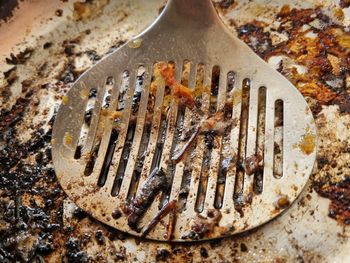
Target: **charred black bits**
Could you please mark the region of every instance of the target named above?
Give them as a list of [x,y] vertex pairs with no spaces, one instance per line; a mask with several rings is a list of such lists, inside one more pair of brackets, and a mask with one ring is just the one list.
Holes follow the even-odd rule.
[[59,17],[61,17],[63,14],[63,10],[62,9],[58,9],[55,11],[55,15]]
[[208,258],[209,254],[208,256],[208,252],[206,248],[205,247],[201,247],[200,249],[200,253],[201,257],[206,258]]
[[101,56],[97,54],[98,53],[94,50],[89,50],[84,53],[89,57],[89,59],[94,62],[95,62],[101,59]]
[[8,84],[8,85],[12,85],[18,78],[17,73],[16,75],[16,70],[17,68],[15,67],[13,67],[7,71],[6,70],[3,74]]
[[91,90],[90,88],[89,96],[89,100],[91,98],[95,98],[97,95],[97,89],[96,88],[92,88]]
[[7,65],[8,64],[16,65],[19,64],[24,64],[31,56],[34,51],[34,50],[30,48],[26,48],[25,50],[21,52],[16,55],[15,56],[12,52],[10,55],[10,58],[6,58]]
[[257,53],[261,56],[264,56],[264,54],[272,49],[272,43],[270,37],[270,33],[264,31],[263,27],[260,27],[252,23],[248,23],[238,28],[238,34],[241,39],[245,42]]
[[115,257],[117,261],[124,261],[126,258],[126,249],[125,247],[121,247],[120,250],[121,251],[116,252]]
[[326,165],[329,164],[329,161],[326,157],[322,156],[318,158],[317,161],[318,168],[321,169]]
[[41,163],[43,159],[43,153],[42,152],[38,152],[36,156],[35,155],[35,159],[37,163]]
[[65,84],[72,82],[74,82],[77,76],[77,72],[76,74],[74,65],[69,63],[65,69],[62,73],[59,79],[61,81]]
[[67,261],[71,263],[80,262],[78,263],[83,263],[88,262],[88,258],[86,253],[81,251],[80,250],[80,243],[78,239],[74,238],[70,238],[66,243],[67,252],[66,253]]
[[234,4],[235,1],[233,0],[221,0],[218,4],[220,8],[222,8],[226,9],[230,7],[230,6]]
[[74,210],[73,215],[73,216],[80,220],[86,217],[87,217],[87,213],[83,210],[80,208],[78,207]]
[[75,45],[66,45],[64,49],[64,53],[69,56],[70,56],[74,55],[75,51]]
[[211,130],[210,132],[206,132],[204,138],[205,144],[209,150],[213,149],[215,145],[215,135]]
[[46,42],[45,44],[44,42],[43,49],[47,49],[51,47],[51,46],[54,44],[50,42]]
[[157,250],[156,259],[158,261],[165,261],[169,258],[170,254],[170,252],[168,250],[164,249],[159,249]]
[[120,218],[122,214],[120,210],[117,209],[112,212],[112,217],[115,219],[119,219]]
[[88,257],[86,253],[87,252],[80,251],[79,252],[73,253],[69,253],[68,256],[68,262],[71,263],[84,263],[88,262]]
[[85,112],[84,119],[86,124],[89,125],[91,124],[91,121],[93,113],[93,108],[90,109]]
[[241,243],[240,246],[241,253],[242,252],[247,252],[248,250],[248,248],[245,243]]
[[100,245],[104,245],[105,243],[105,238],[104,238],[102,230],[97,230],[95,233],[95,237],[98,244]]
[[40,243],[37,247],[37,251],[40,255],[41,254],[45,255],[50,253],[54,250],[52,244],[50,243]]

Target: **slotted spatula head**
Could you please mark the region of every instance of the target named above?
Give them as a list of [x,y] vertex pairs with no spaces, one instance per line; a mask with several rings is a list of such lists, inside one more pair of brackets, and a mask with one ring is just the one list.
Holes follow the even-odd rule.
[[[156,240],[190,241],[215,238],[242,232],[266,223],[286,209],[297,197],[305,185],[312,170],[316,154],[315,140],[316,136],[314,120],[305,100],[295,87],[250,50],[247,46],[228,31],[218,17],[210,0],[170,0],[159,18],[146,31],[103,59],[79,78],[64,98],[53,127],[53,159],[55,171],[64,190],[76,204],[97,219],[115,228],[137,236],[143,235]],[[174,69],[174,81],[179,84],[183,79],[183,66],[186,60],[188,79],[184,82],[190,90],[183,88],[181,97],[175,96],[174,85],[159,78],[155,72],[160,62]],[[182,103],[192,96],[193,104]],[[200,74],[204,75],[201,82],[197,78]],[[152,220],[159,223],[149,225]]]

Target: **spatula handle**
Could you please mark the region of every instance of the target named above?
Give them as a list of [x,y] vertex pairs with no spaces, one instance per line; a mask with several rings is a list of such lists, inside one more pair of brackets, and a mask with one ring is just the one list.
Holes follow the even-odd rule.
[[[179,19],[179,18],[183,19],[187,22],[194,22],[197,24],[202,24],[206,25],[211,24],[218,22],[218,16],[211,0],[169,0],[165,8],[163,15],[167,17],[171,17],[174,19]],[[176,21],[177,23],[180,21]]]

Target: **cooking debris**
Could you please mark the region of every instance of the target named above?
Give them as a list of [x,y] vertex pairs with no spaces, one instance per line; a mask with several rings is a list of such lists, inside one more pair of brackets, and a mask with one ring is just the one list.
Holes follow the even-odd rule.
[[72,147],[71,146],[73,142],[73,138],[71,134],[72,133],[66,132],[63,139],[64,144],[68,147]]
[[0,12],[0,22],[7,22],[13,15],[15,8],[18,7],[18,3],[19,4],[17,0],[13,0],[15,1],[8,1],[1,3]]
[[102,109],[101,112],[101,116],[102,116],[112,121],[116,121],[117,120],[121,117],[122,117],[122,111],[117,111],[109,109]]
[[315,151],[316,144],[315,139],[315,135],[314,135],[309,132],[307,132],[302,138],[298,145],[299,149],[305,154],[308,155]]
[[[274,29],[278,34],[289,36],[286,40],[273,45],[271,40],[277,37],[263,29],[269,25],[256,21],[240,26],[238,30],[240,37],[257,52],[260,56],[266,60],[276,56],[284,55],[291,59],[295,62],[295,66],[285,66],[282,60],[279,66],[278,70],[290,80],[299,90],[304,96],[313,98],[316,101],[311,101],[311,109],[317,111],[319,104],[326,105],[333,103],[337,104],[338,89],[345,89],[345,81],[350,68],[350,62],[348,58],[348,51],[350,40],[348,33],[340,26],[334,23],[331,18],[324,14],[320,8],[310,9],[296,9],[285,5],[277,15],[278,26]],[[297,70],[299,66],[304,66],[306,71]],[[340,80],[340,88],[336,83]]]
[[211,136],[218,135],[223,135],[226,129],[230,127],[232,125],[233,121],[232,119],[227,120],[226,118],[225,120],[224,112],[220,111],[217,111],[213,116],[200,120],[198,124],[191,128],[192,134],[188,140],[183,147],[179,150],[177,152],[172,158],[172,161],[180,161],[188,150],[194,143],[196,139],[199,134],[204,134],[208,135],[210,133]]
[[[53,235],[60,236],[58,229],[62,229],[59,213],[59,208],[62,203],[63,192],[58,184],[53,170],[50,166],[51,158],[51,151],[50,146],[52,121],[48,122],[50,127],[47,131],[42,128],[41,124],[37,125],[27,141],[19,141],[17,127],[23,120],[28,111],[37,109],[33,104],[34,98],[32,92],[28,91],[22,98],[17,99],[15,105],[9,110],[2,109],[0,113],[0,139],[1,143],[0,152],[0,254],[0,262],[27,262],[33,259],[39,259],[53,251],[57,247],[53,241]],[[26,162],[26,158],[32,158],[31,164]],[[32,198],[39,195],[41,198]],[[46,186],[42,187],[44,181]]]
[[132,229],[139,232],[138,223],[139,221],[152,203],[155,197],[159,192],[167,189],[169,183],[165,173],[162,168],[155,168],[147,179],[142,186],[140,190],[130,203],[131,204],[127,204],[123,207],[123,211],[128,217],[128,224],[130,227]]
[[262,155],[256,154],[246,158],[244,167],[247,175],[251,175],[254,174],[262,169],[263,169],[263,164],[262,166],[261,162],[263,159]]
[[222,216],[220,211],[215,209],[212,209],[207,211],[207,217],[205,217],[199,214],[197,214],[195,218],[192,220],[191,225],[191,231],[188,236],[191,239],[195,239],[193,240],[199,239],[210,236],[210,234],[218,224],[220,221]]
[[90,0],[83,2],[77,1],[73,3],[74,11],[73,18],[78,21],[80,20],[84,20],[93,18],[101,14],[103,9],[109,2],[109,0]]
[[[34,130],[27,140],[18,141],[18,129],[31,129],[26,121],[36,110],[31,101],[40,88],[37,84],[37,76],[35,72],[29,78],[33,80],[32,84],[25,88],[19,98],[8,109],[2,108],[0,114],[0,226],[0,262],[46,262],[51,254],[62,255],[57,257],[68,262],[86,262],[90,260],[102,261],[106,255],[99,254],[93,255],[86,251],[90,241],[95,235],[79,228],[67,229],[61,224],[62,200],[66,197],[59,185],[51,165],[50,137],[52,128],[42,130],[40,125],[32,127]],[[297,9],[286,6],[276,18],[278,26],[273,31],[288,35],[289,39],[281,42],[277,45],[273,44],[273,35],[268,32],[271,25],[255,21],[237,27],[240,38],[245,41],[265,60],[282,54],[290,57],[306,68],[306,73],[297,71],[295,67],[289,68],[281,61],[278,70],[284,75],[308,98],[316,119],[323,107],[332,104],[339,105],[341,115],[348,115],[350,111],[347,79],[349,74],[349,63],[348,54],[350,39],[345,27],[335,24],[320,8],[310,9]],[[330,174],[329,177],[314,179],[314,188],[322,196],[330,199],[329,216],[342,224],[349,224],[349,197],[347,193],[350,184],[348,178],[333,182],[327,182],[334,177]],[[72,65],[66,64],[65,69],[57,78],[66,84],[63,85],[46,86],[59,97],[80,74]],[[19,65],[28,61],[36,63],[31,57],[34,50],[30,48],[22,54],[12,54],[6,60],[8,64]],[[115,232],[89,217],[85,217],[84,225],[91,229],[97,226],[110,234],[109,239],[125,239],[125,235]],[[172,251],[172,256],[176,255],[190,262],[195,256],[185,246],[176,245]],[[114,253],[115,260],[123,261],[132,259],[125,253],[125,248],[121,245]],[[233,249],[234,255],[233,260],[242,260],[242,254]],[[230,239],[224,239],[233,247],[239,247],[239,243],[234,242]],[[306,261],[309,250],[297,258]],[[341,7],[350,6],[347,0],[340,0]],[[325,166],[338,166],[327,159]],[[58,43],[44,45],[54,50]],[[310,252],[311,260],[318,259],[318,255]],[[201,249],[202,258],[206,258],[208,252]],[[338,78],[342,81],[340,86],[333,85]],[[109,49],[115,51],[119,43]],[[218,246],[211,242],[213,250]],[[86,1],[85,5],[94,1]],[[315,38],[307,36],[315,34]],[[107,246],[112,251],[113,246]],[[212,251],[211,256],[217,254]],[[62,56],[68,56],[65,52]]]
[[9,64],[14,65],[23,64],[30,58],[34,51],[32,48],[26,48],[25,50],[20,52],[16,55],[15,55],[12,53],[11,53],[9,58],[6,58],[6,62]]
[[136,38],[138,39],[134,39],[129,42],[128,41],[128,46],[133,49],[137,49],[137,48],[141,47],[143,40],[142,38]]
[[[176,201],[173,200],[164,205],[160,211],[158,213],[143,229],[141,236],[142,238],[146,236],[155,226],[158,223],[167,215],[171,212],[172,212],[173,216],[176,212]],[[167,240],[170,240],[171,238],[172,233],[173,229],[173,220],[171,217],[170,221],[171,220],[168,226],[168,230],[169,229],[166,234],[167,238]]]
[[340,223],[342,223],[346,225],[350,225],[350,177],[347,177],[341,181],[336,183],[322,182],[315,184],[315,188],[318,194],[319,194],[323,197],[327,198],[331,200],[329,207],[329,217],[336,219]]
[[230,10],[231,10],[237,6],[238,4],[238,2],[234,0],[222,0],[220,1],[215,3],[215,5],[219,7],[222,11],[226,13],[227,12]]
[[160,68],[159,72],[165,81],[167,85],[171,88],[172,92],[172,94],[177,100],[180,105],[183,105],[191,109],[195,108],[195,102],[194,97],[192,93],[192,90],[185,86],[175,81],[174,72],[174,68],[172,65],[166,64],[162,64],[158,65]]
[[350,1],[348,0],[340,0],[340,2],[339,3],[341,8],[346,8],[350,6]]
[[275,203],[275,208],[279,210],[280,209],[284,209],[290,205],[290,202],[288,196],[284,195],[280,195],[282,196],[279,196]]

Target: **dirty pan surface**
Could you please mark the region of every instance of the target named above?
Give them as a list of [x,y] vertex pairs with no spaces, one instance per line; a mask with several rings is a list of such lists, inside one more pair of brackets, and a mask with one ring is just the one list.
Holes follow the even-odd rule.
[[5,40],[0,43],[1,86],[0,143],[0,261],[65,262],[150,262],[154,261],[235,262],[247,261],[262,262],[345,262],[349,257],[350,246],[348,241],[350,217],[349,204],[350,196],[349,164],[349,139],[350,111],[348,90],[350,86],[348,53],[350,49],[350,37],[345,28],[349,23],[349,10],[344,1],[336,5],[331,1],[306,1],[285,5],[287,1],[220,1],[216,5],[225,23],[259,55],[289,79],[306,98],[316,120],[319,140],[317,164],[306,188],[291,208],[272,222],[243,235],[193,244],[166,244],[136,239],[100,223],[78,208],[67,197],[56,179],[51,160],[51,129],[57,109],[73,82],[81,73],[107,53],[114,50],[132,36],[140,32],[155,19],[163,5],[162,1],[93,1],[86,4],[77,4],[52,1],[48,3],[23,1],[0,27],[0,37]]

